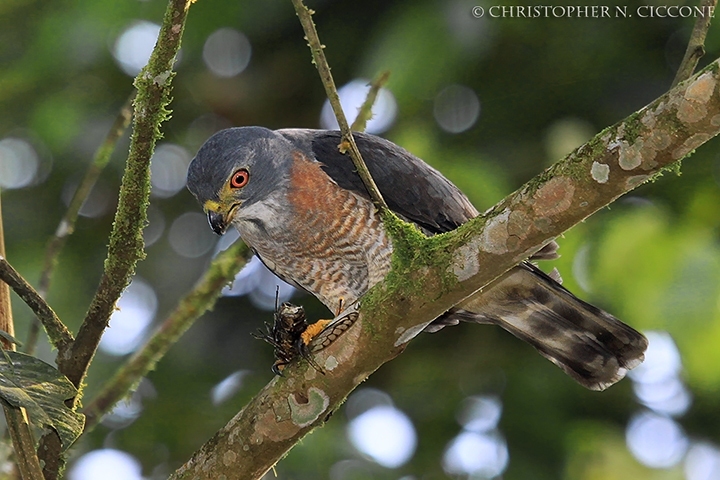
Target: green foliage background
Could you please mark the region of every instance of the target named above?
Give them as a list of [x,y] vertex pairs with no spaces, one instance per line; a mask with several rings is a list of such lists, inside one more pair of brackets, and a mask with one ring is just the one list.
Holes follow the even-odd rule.
[[[398,118],[386,136],[434,165],[460,186],[482,211],[571,149],[552,139],[588,136],[632,113],[669,88],[692,26],[692,19],[630,18],[574,19],[474,19],[470,13],[474,2],[434,0],[341,2],[310,2],[338,86],[358,77],[371,78],[381,70],[391,70],[389,87],[399,104]],[[408,475],[424,479],[446,478],[441,465],[443,449],[461,429],[455,418],[463,400],[470,395],[495,394],[504,402],[500,430],[507,440],[510,457],[505,479],[684,479],[681,464],[668,471],[647,469],[635,460],[625,446],[624,429],[631,414],[640,410],[627,379],[603,394],[585,391],[526,345],[494,327],[465,325],[420,337],[399,358],[380,369],[365,385],[385,390],[415,424],[420,442],[411,462],[393,471],[366,462],[355,478],[396,479]],[[684,376],[694,404],[680,422],[690,438],[720,442],[720,159],[715,139],[684,162],[681,177],[666,176],[637,190],[559,238],[562,259],[542,266],[559,268],[569,289],[642,330],[670,331],[682,354]],[[45,244],[65,210],[60,194],[67,183],[79,178],[119,107],[132,89],[132,80],[117,67],[110,52],[116,37],[135,19],[160,22],[166,4],[161,0],[4,0],[0,5],[0,138],[19,135],[34,142],[43,159],[46,179],[27,188],[2,192],[8,258],[29,281],[38,281]],[[324,96],[290,1],[200,0],[191,8],[175,82],[172,120],[164,126],[165,140],[195,151],[213,130],[192,121],[212,111],[228,124],[274,127],[317,127]],[[255,310],[245,298],[224,298],[188,332],[149,376],[156,391],[138,420],[121,430],[100,426],[76,448],[78,453],[106,445],[125,450],[142,460],[145,475],[162,477],[181,463],[271,378],[271,348],[249,337],[271,314]],[[113,212],[110,207],[101,218],[82,218],[62,257],[48,301],[72,330],[78,327],[100,276]],[[278,479],[326,479],[333,463],[359,457],[344,436],[345,414],[341,409],[326,427],[306,438],[277,467]],[[149,249],[137,272],[154,286],[160,300],[158,323],[207,267],[209,257],[187,260],[170,249],[166,234]],[[253,47],[251,64],[241,75],[225,80],[212,76],[202,61],[202,45],[209,34],[224,26],[245,32]],[[479,96],[483,111],[474,127],[456,136],[443,132],[433,120],[433,97],[453,82],[471,87]],[[216,408],[210,401],[210,388],[236,370],[249,370],[239,394]],[[125,139],[102,177],[99,192],[114,206],[127,146]],[[199,210],[188,191],[167,199],[152,198],[168,225],[181,213]],[[87,400],[123,360],[99,353],[88,377]],[[24,337],[31,316],[27,308],[13,298],[19,339]],[[708,62],[720,53],[720,34],[714,25],[707,40]],[[313,298],[299,299],[315,317],[328,315]],[[40,356],[53,361],[54,355],[45,344]],[[639,3],[606,2],[634,9]]]

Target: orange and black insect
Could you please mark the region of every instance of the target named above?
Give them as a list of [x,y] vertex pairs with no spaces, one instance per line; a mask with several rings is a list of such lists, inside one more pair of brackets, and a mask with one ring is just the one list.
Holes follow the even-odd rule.
[[302,335],[309,326],[303,307],[285,302],[275,309],[273,324],[265,323],[266,331],[259,330],[257,334],[252,334],[256,338],[264,340],[273,346],[275,359],[272,370],[275,374],[282,376],[282,370],[298,357],[303,357],[319,372],[324,374],[324,370],[311,358],[308,346],[303,339]]
[[311,356],[311,353],[317,352],[327,347],[352,326],[359,316],[357,312],[353,311],[346,314],[335,321],[321,320],[313,324],[308,324],[303,306],[298,306],[285,302],[277,306],[277,296],[273,324],[265,323],[266,331],[258,330],[258,334],[252,334],[256,338],[264,340],[273,346],[275,359],[272,370],[275,374],[282,376],[282,371],[286,366],[299,357],[305,358],[315,370],[325,375],[325,372]]

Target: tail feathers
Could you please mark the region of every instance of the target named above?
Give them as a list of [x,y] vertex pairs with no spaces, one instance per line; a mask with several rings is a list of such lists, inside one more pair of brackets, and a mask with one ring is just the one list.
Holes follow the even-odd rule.
[[506,274],[482,292],[475,295],[430,325],[428,330],[435,331],[447,325],[465,321],[496,324],[535,347],[539,352],[584,386],[593,390],[603,390],[623,378],[628,371],[643,362],[647,341],[643,335],[611,315],[577,298],[552,278],[529,263],[523,263]]

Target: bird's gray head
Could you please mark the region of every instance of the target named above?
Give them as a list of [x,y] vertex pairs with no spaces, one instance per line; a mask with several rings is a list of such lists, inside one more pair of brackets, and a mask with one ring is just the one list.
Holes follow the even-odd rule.
[[243,127],[226,129],[216,133],[204,143],[188,167],[187,186],[206,211],[212,230],[221,235],[232,222],[233,218],[241,213],[242,209],[264,199],[287,180],[289,164],[292,158],[293,144],[283,136],[271,130],[260,127]]

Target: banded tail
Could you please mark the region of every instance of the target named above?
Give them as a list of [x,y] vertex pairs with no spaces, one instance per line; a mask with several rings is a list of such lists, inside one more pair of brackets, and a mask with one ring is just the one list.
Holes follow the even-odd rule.
[[551,277],[529,263],[525,262],[502,276],[482,292],[475,295],[428,326],[427,331],[437,331],[445,326],[463,321],[496,324],[535,347],[538,351],[582,385],[591,390],[603,390],[623,378],[628,371],[639,365],[643,361],[648,342],[642,334],[611,315],[577,298]]

